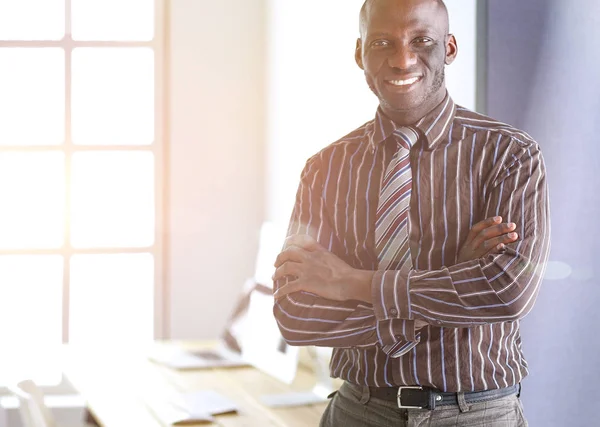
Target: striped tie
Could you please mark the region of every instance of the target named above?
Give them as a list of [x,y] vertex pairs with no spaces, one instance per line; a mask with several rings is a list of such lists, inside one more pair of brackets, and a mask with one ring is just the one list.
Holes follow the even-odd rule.
[[375,240],[380,270],[410,270],[412,263],[410,254],[408,230],[409,213],[412,178],[409,155],[411,146],[418,141],[419,135],[415,129],[402,126],[394,131],[398,149],[387,168],[384,174],[376,216]]
[[[404,127],[395,130],[394,135],[397,145],[397,150],[385,171],[382,183],[376,216],[375,241],[379,264],[379,270],[400,270],[407,273],[412,267],[412,261],[410,252],[408,227],[412,177],[409,153],[412,146],[417,142],[419,135],[415,129]],[[419,342],[401,342],[384,346],[383,350],[392,357],[399,357],[412,349]]]

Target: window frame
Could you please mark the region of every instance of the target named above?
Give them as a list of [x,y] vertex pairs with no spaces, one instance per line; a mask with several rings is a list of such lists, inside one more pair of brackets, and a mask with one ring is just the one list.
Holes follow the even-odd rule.
[[[70,181],[72,156],[75,152],[94,151],[147,151],[153,153],[155,161],[155,200],[154,213],[155,217],[154,244],[148,247],[132,248],[74,248],[70,242],[70,224],[66,213],[63,244],[59,249],[34,249],[0,250],[0,255],[56,254],[63,256],[62,321],[62,342],[66,345],[69,341],[70,280],[70,260],[73,255],[86,254],[150,253],[154,256],[153,323],[154,339],[169,339],[169,304],[167,280],[168,209],[168,153],[167,149],[168,123],[168,108],[167,85],[169,73],[168,60],[168,40],[169,0],[154,0],[154,38],[148,41],[74,41],[71,36],[71,0],[64,0],[65,8],[65,36],[60,40],[0,40],[0,48],[15,47],[33,48],[56,47],[64,49],[65,71],[65,142],[59,145],[38,145],[30,146],[0,145],[0,152],[12,151],[31,152],[61,152],[65,154],[65,213],[69,212],[71,199]],[[149,145],[104,145],[74,145],[71,136],[71,96],[72,54],[74,49],[80,47],[98,48],[109,47],[121,48],[138,47],[148,47],[154,51],[154,70],[155,82],[154,103],[154,142]],[[41,387],[46,394],[74,393],[64,374],[59,384]],[[0,385],[0,396],[10,394],[7,387]]]

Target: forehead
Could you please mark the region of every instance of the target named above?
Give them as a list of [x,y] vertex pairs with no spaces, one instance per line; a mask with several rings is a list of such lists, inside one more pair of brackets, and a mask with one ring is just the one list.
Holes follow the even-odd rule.
[[369,33],[382,32],[392,32],[418,30],[427,30],[445,33],[448,25],[447,16],[436,0],[372,0],[368,6],[366,20],[366,29]]

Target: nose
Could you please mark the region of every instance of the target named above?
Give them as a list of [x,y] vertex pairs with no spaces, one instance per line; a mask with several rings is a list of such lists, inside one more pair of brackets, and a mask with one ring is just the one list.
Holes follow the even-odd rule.
[[409,46],[398,45],[388,58],[388,62],[389,66],[393,68],[397,68],[403,70],[409,69],[417,63],[417,55],[411,50]]

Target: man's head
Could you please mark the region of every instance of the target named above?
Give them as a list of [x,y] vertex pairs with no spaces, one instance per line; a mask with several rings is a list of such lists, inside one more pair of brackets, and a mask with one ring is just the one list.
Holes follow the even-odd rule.
[[442,0],[366,0],[360,14],[360,37],[357,42],[355,57],[358,65],[364,70],[368,85],[379,99],[383,111],[391,118],[400,124],[411,124],[423,117],[443,100],[446,92],[444,67],[455,59],[457,52],[457,44],[453,35],[448,34],[449,25],[448,12]]

